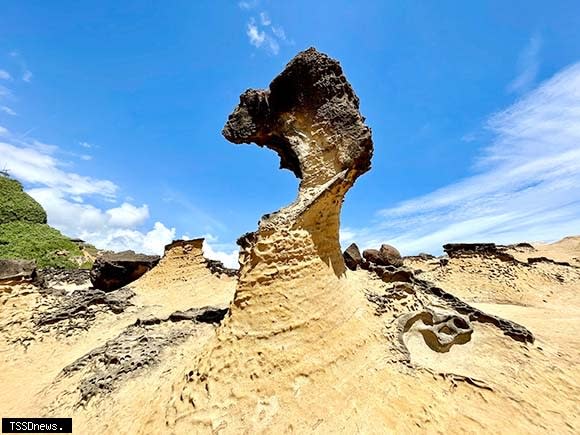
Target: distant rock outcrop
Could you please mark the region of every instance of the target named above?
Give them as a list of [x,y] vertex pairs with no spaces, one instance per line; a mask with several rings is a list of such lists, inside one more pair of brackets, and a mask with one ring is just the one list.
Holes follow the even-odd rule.
[[35,261],[29,260],[20,260],[0,259],[0,283],[18,281],[30,281],[34,279],[36,275],[36,265]]
[[94,288],[106,291],[112,291],[120,288],[136,280],[158,264],[160,257],[155,255],[151,255],[137,254],[133,251],[126,251],[118,253],[106,253],[97,258],[90,273],[90,277]]

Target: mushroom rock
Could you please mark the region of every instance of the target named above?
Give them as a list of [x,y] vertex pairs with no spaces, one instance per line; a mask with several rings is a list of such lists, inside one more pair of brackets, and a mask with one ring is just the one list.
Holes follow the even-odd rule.
[[[257,231],[240,237],[240,278],[234,302],[237,309],[263,313],[275,305],[280,312],[274,323],[279,327],[300,323],[299,316],[308,317],[318,310],[306,311],[307,300],[320,304],[304,293],[313,292],[303,286],[312,282],[312,275],[320,273],[330,281],[339,279],[346,270],[339,242],[339,223],[341,206],[345,195],[358,177],[370,169],[373,147],[370,130],[359,111],[359,100],[344,76],[339,63],[313,48],[298,54],[274,80],[266,90],[247,90],[240,97],[240,102],[229,118],[222,132],[225,138],[236,144],[252,143],[272,149],[280,156],[280,167],[291,170],[300,180],[298,195],[294,202],[278,211],[261,217]],[[288,287],[288,282],[305,281],[300,288],[285,289],[280,308],[278,301],[281,286]],[[265,319],[270,329],[273,312],[266,316],[257,315],[253,319]],[[299,300],[301,307],[291,306]]]
[[301,379],[343,360],[368,339],[360,307],[366,304],[362,293],[353,292],[348,283],[346,269],[339,242],[339,219],[344,196],[359,176],[370,169],[373,147],[370,130],[359,111],[359,100],[344,76],[340,64],[326,55],[312,48],[298,54],[274,80],[266,90],[247,90],[241,95],[239,104],[230,115],[222,134],[234,144],[252,143],[272,149],[280,156],[280,166],[292,171],[300,180],[297,198],[291,204],[261,218],[257,231],[240,237],[239,278],[230,314],[217,331],[216,342],[201,354],[175,405],[182,424],[194,424],[210,409],[217,409],[233,425],[243,421],[261,397],[293,397],[294,379]]
[[[306,232],[314,245],[317,255],[339,275],[344,272],[345,266],[341,254],[338,235],[340,209],[345,194],[359,176],[370,169],[373,147],[370,128],[364,124],[364,119],[359,111],[359,100],[344,76],[339,63],[315,49],[311,48],[298,54],[272,82],[267,90],[248,90],[240,96],[240,103],[230,116],[222,132],[225,138],[236,144],[252,143],[272,149],[280,156],[280,167],[291,170],[300,180],[298,196],[293,203],[277,212],[265,216],[260,220],[256,240],[285,231]],[[260,256],[255,252],[241,258],[255,262]],[[242,243],[242,247],[254,249],[257,243]],[[287,254],[279,252],[283,260]]]

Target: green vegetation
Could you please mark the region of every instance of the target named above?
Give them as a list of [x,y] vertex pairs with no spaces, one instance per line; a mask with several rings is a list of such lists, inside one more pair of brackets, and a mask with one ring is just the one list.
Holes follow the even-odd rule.
[[9,259],[25,259],[36,260],[37,267],[82,268],[90,268],[93,264],[84,254],[83,250],[88,252],[97,249],[89,245],[84,244],[82,249],[75,243],[55,229],[46,224],[47,220],[46,213],[40,204],[24,191],[21,183],[9,177],[4,173],[0,173],[0,258]]
[[47,221],[46,213],[40,204],[30,196],[24,192],[21,183],[4,175],[0,175],[0,224],[4,224],[9,222],[22,221],[41,224],[45,224]]
[[78,263],[74,261],[74,257],[81,257],[82,255],[80,248],[68,238],[64,236],[57,230],[45,224],[32,223],[28,222],[11,222],[0,225],[0,258],[15,259],[27,259],[36,260],[38,267],[46,267],[79,268]]

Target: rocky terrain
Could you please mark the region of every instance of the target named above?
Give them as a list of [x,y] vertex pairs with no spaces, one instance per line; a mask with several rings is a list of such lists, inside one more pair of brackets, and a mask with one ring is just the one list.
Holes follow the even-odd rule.
[[280,156],[280,167],[291,170],[301,182],[295,202],[261,218],[256,231],[240,237],[239,272],[202,257],[202,239],[172,242],[160,260],[141,258],[148,266],[126,282],[98,278],[129,273],[123,258],[108,258],[88,272],[49,270],[23,281],[5,280],[0,287],[0,414],[4,416],[72,416],[75,434],[238,433],[577,433],[580,428],[580,237],[569,237],[552,244],[530,243],[502,246],[491,243],[445,245],[445,256],[420,255],[402,258],[395,247],[385,245],[361,252],[353,243],[343,254],[339,244],[340,209],[346,193],[371,166],[373,147],[371,133],[359,111],[359,101],[337,62],[312,48],[298,54],[265,90],[246,90],[224,127],[223,136],[235,143],[252,143],[272,149]]

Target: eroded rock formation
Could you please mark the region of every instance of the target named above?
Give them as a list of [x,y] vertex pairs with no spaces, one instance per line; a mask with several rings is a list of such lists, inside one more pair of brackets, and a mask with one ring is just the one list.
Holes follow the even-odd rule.
[[[262,217],[256,237],[246,237],[247,243],[242,243],[242,274],[252,268],[260,257],[258,244],[274,233],[280,234],[285,230],[296,233],[306,232],[316,251],[316,255],[332,267],[337,275],[343,274],[345,268],[338,241],[338,233],[340,209],[345,194],[359,176],[370,169],[372,150],[371,132],[359,111],[359,100],[344,76],[339,63],[311,47],[296,56],[279,76],[274,79],[267,90],[248,90],[240,96],[240,103],[230,116],[223,130],[223,135],[233,143],[255,143],[260,146],[265,146],[277,152],[280,157],[280,167],[289,169],[301,180],[297,199],[290,205],[275,213]],[[281,261],[285,254],[280,252],[273,255],[281,255]]]

